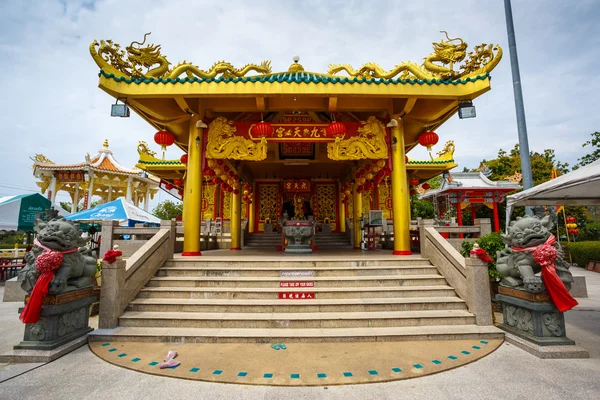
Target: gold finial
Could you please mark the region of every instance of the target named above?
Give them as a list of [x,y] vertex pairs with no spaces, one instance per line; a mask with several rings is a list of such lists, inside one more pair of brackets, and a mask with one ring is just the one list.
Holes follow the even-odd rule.
[[300,59],[299,56],[294,56],[293,58],[294,64],[290,65],[288,72],[300,72],[304,71],[304,69],[302,65],[298,63],[299,59]]
[[108,139],[105,139],[103,145],[103,147],[108,148],[109,146],[109,144]]

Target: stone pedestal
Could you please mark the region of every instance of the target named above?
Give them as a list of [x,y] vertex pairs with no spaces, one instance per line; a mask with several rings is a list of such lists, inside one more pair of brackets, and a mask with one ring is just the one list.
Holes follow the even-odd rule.
[[554,346],[575,345],[574,341],[566,337],[566,331],[564,319],[564,314],[555,307],[547,293],[535,294],[520,290],[500,286],[496,299],[503,303],[503,324],[499,327],[504,330],[540,346]]
[[293,253],[297,254],[312,253],[313,251],[311,245],[314,234],[314,225],[308,221],[296,221],[292,220],[286,222],[283,228],[283,232],[287,240],[287,245],[285,249],[285,253]]
[[329,234],[331,233],[331,225],[328,223],[323,223],[321,229],[322,233]]
[[[85,335],[94,329],[89,327],[89,311],[90,305],[98,300],[98,296],[94,292],[94,288],[88,288],[47,296],[44,300],[39,321],[34,324],[26,324],[23,342],[13,347],[15,349],[51,350],[59,347],[73,340]],[[24,309],[20,308],[19,313]]]
[[263,229],[264,233],[273,233],[273,225],[269,223],[270,224],[265,223]]

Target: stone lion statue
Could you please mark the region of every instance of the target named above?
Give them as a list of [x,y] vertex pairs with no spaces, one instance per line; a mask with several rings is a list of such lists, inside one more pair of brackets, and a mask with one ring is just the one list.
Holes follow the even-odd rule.
[[49,250],[63,253],[63,262],[55,272],[54,277],[49,285],[49,294],[55,294],[86,287],[92,286],[92,280],[96,271],[96,259],[87,255],[90,251],[85,246],[87,242],[76,224],[63,218],[56,218],[46,222],[36,220],[34,229],[37,233],[36,241],[32,250],[26,253],[24,257],[26,264],[19,272],[18,278],[24,291],[30,294],[36,282],[40,275],[40,271],[36,268],[36,259],[42,254]]
[[[550,238],[555,218],[551,215],[541,216],[532,216],[518,217],[516,221],[512,221],[507,233],[502,238],[507,247],[501,251],[497,252],[497,263],[496,267],[502,278],[500,285],[525,290],[532,293],[539,293],[545,290],[542,279],[537,275],[541,270],[541,266],[534,262],[532,251],[517,252],[513,249],[535,247],[543,244]],[[564,259],[564,252],[558,242],[553,245],[557,250],[558,254],[556,262],[556,273],[569,290],[573,282],[573,278],[569,270],[570,266]]]

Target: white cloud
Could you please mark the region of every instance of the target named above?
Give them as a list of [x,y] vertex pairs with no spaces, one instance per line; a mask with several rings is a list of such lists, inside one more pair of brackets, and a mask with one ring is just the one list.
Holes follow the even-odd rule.
[[[237,65],[271,59],[274,71],[287,70],[293,55],[300,55],[302,64],[308,71],[323,72],[329,63],[350,63],[355,66],[374,60],[387,69],[403,61],[419,61],[431,52],[431,42],[440,39],[439,30],[447,30],[450,35],[463,37],[471,47],[482,42],[500,44],[504,50],[504,59],[492,74],[492,90],[476,100],[477,118],[473,120],[452,119],[438,130],[442,142],[454,138],[457,149],[455,155],[461,167],[476,167],[481,159],[494,158],[499,148],[510,149],[517,141],[516,125],[504,12],[502,1],[416,2],[380,1],[227,1],[217,2],[109,0],[105,1],[66,1],[4,2],[0,20],[0,73],[2,77],[2,95],[0,99],[0,129],[3,145],[0,151],[0,184],[36,190],[28,158],[40,152],[57,162],[75,162],[98,149],[106,137],[120,163],[132,167],[137,160],[136,143],[140,140],[152,141],[153,130],[136,115],[128,119],[110,118],[108,113],[112,98],[97,88],[97,67],[89,55],[88,46],[95,39],[112,39],[124,46],[152,31],[150,42],[162,43],[162,50],[173,64],[187,59],[205,69],[221,58]],[[538,1],[512,1],[531,149],[555,148],[558,159],[572,163],[584,153],[581,145],[598,126],[596,99],[600,88],[595,75],[595,64],[600,55],[599,2]],[[15,194],[18,190],[0,186],[0,194]],[[410,157],[425,157],[426,153],[420,148]],[[176,158],[180,153],[171,150],[168,155]]]

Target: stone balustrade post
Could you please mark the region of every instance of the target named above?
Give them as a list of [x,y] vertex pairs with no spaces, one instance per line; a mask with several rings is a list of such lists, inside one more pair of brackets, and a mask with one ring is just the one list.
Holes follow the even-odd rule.
[[427,257],[427,250],[426,235],[425,228],[428,227],[433,227],[434,225],[434,220],[432,219],[418,219],[419,232],[420,252],[421,256],[423,257]]
[[126,261],[119,258],[113,265],[103,261],[102,270],[102,288],[100,293],[99,318],[99,329],[112,329],[118,327],[118,320],[122,312],[122,298],[125,294],[123,293],[125,284],[126,272]]
[[476,255],[472,254],[465,259],[468,299],[467,303],[469,307],[469,311],[474,314],[477,325],[493,325],[492,313],[492,309],[490,293],[489,276],[487,263],[481,260]]
[[492,228],[491,219],[487,218],[479,218],[475,219],[475,226],[479,226],[480,228],[480,236],[478,237],[482,237],[492,232]]
[[167,259],[172,259],[174,255],[175,244],[177,233],[177,223],[175,219],[169,220],[162,220],[160,225],[160,229],[169,229],[170,231],[168,242],[167,253]]
[[105,253],[110,249],[112,249],[113,245],[113,235],[114,237],[113,231],[115,227],[119,227],[118,221],[103,221],[102,224],[101,237],[101,241],[100,245],[99,254],[98,253],[99,258],[103,258]]

